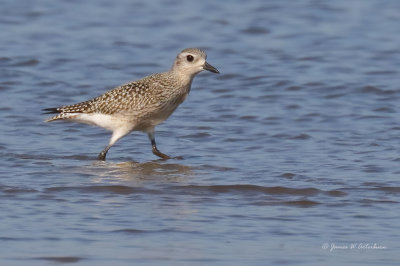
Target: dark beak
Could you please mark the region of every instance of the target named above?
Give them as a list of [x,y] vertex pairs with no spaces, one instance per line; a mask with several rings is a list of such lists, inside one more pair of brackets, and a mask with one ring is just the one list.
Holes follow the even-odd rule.
[[216,73],[218,74],[219,72],[216,68],[206,62],[205,62],[203,66],[203,69],[206,70],[210,71],[211,72]]

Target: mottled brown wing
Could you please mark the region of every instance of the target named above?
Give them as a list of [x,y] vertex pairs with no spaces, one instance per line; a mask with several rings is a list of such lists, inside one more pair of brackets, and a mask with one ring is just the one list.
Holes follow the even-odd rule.
[[135,82],[128,83],[109,91],[104,94],[84,102],[57,108],[53,108],[43,109],[49,113],[93,113],[112,114],[126,110],[131,109],[140,104],[141,101],[146,92],[149,90],[149,84],[146,82],[135,81]]

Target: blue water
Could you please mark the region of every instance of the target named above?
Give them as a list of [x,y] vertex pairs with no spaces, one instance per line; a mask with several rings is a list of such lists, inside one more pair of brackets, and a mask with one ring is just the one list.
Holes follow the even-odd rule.
[[[400,244],[400,159],[399,150],[400,118],[399,113],[400,85],[400,2],[372,0],[360,1],[184,1],[26,1],[2,0],[0,11],[0,181],[0,265],[50,265],[68,263],[79,265],[398,265]],[[97,96],[114,87],[152,73],[169,70],[178,51],[188,47],[200,47],[207,51],[209,63],[218,68],[222,74],[201,73],[195,78],[189,97],[166,122],[156,128],[158,148],[171,156],[183,156],[182,160],[159,161],[151,152],[151,146],[145,134],[136,132],[119,141],[109,152],[107,162],[96,162],[96,156],[108,142],[110,133],[98,128],[72,123],[43,123],[48,116],[41,114],[41,109],[79,102]]]

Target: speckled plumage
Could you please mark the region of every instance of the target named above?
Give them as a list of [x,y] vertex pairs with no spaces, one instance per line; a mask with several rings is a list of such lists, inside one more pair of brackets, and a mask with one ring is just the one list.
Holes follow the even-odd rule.
[[153,153],[165,159],[169,157],[156,149],[154,135],[154,127],[169,117],[178,106],[184,101],[190,90],[191,84],[195,75],[204,69],[216,73],[220,72],[206,62],[206,55],[204,51],[196,48],[188,48],[179,53],[170,71],[151,75],[136,81],[131,82],[120,86],[90,100],[75,104],[56,108],[43,109],[49,113],[59,113],[55,116],[45,121],[49,122],[57,120],[67,120],[96,125],[107,129],[113,132],[109,145],[99,154],[99,159],[104,159],[109,148],[118,140],[132,131],[137,130],[147,132],[152,142],[153,148]]
[[149,112],[154,112],[167,106],[179,104],[179,99],[184,97],[188,89],[188,85],[180,83],[169,75],[169,71],[165,73],[153,74],[142,79],[122,85],[99,96],[84,102],[57,108],[59,114],[47,120],[48,122],[60,119],[74,119],[74,116],[81,113],[90,114],[99,113],[107,115],[118,115],[135,118],[137,121],[141,117]]

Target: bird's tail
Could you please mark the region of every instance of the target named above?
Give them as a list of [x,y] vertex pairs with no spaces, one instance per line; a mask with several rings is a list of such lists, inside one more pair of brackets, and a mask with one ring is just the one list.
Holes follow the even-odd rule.
[[61,108],[45,108],[47,109],[42,109],[43,113],[41,114],[58,114],[50,118],[45,120],[45,122],[49,122],[57,120],[64,119],[66,118],[66,114],[63,113]]
[[58,108],[45,108],[47,109],[42,109],[43,113],[41,114],[50,114],[61,113],[61,110]]

